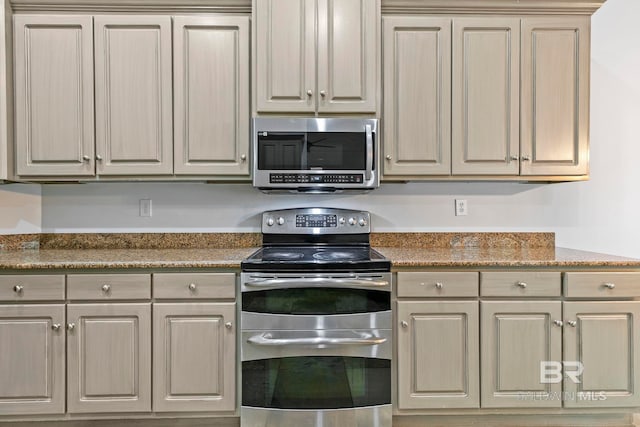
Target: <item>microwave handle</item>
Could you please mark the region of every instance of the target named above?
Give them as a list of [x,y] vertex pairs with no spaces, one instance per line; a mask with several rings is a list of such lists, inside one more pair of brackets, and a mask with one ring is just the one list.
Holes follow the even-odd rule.
[[372,128],[370,124],[365,125],[366,137],[366,163],[365,180],[369,181],[372,177],[373,164],[374,160],[373,145],[373,137]]

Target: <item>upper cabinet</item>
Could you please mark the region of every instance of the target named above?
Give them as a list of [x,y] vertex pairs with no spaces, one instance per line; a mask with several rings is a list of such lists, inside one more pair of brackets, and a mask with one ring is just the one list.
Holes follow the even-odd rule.
[[560,180],[587,178],[588,173],[589,77],[589,16],[520,17],[516,16],[442,17],[389,15],[383,18],[384,179],[457,178],[481,179]]
[[308,113],[376,113],[377,97],[379,58],[378,26],[380,5],[379,0],[254,0],[255,107],[258,113],[283,112]]
[[92,18],[87,16],[15,15],[14,20],[15,69],[16,173],[20,176],[44,175],[49,176],[93,176],[95,156],[94,147],[94,112],[93,33]]
[[19,14],[14,16],[16,145],[16,175],[21,179],[46,180],[110,178],[191,176],[209,179],[248,177],[250,99],[249,94],[249,17],[224,15],[172,16],[147,14],[109,15],[49,15]]

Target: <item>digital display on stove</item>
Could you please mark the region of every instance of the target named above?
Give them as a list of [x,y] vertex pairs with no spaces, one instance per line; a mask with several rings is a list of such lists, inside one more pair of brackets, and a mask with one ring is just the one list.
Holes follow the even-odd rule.
[[325,215],[315,214],[313,215],[296,215],[296,227],[320,228],[337,227],[337,215]]

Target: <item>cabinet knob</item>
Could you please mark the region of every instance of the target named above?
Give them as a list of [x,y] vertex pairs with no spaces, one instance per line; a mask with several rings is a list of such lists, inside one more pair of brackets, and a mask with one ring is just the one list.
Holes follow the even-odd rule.
[[322,90],[320,91],[320,95],[323,99],[326,95],[326,91]]
[[67,325],[67,330],[71,332],[72,331],[75,329],[75,323],[70,323],[68,324]]
[[528,161],[530,160],[530,156],[528,155],[522,155],[521,160],[524,161]]
[[405,321],[401,321],[400,324],[402,328],[406,328],[408,327],[408,323]]
[[568,321],[566,322],[570,325],[568,326],[575,327],[576,327],[577,323],[576,321],[570,320],[572,321]]
[[231,329],[233,325],[232,326],[232,322],[227,322],[226,321],[225,326],[227,329]]
[[88,161],[90,160],[90,156],[86,155],[83,155],[82,157],[83,161],[87,162]]
[[191,291],[195,291],[197,289],[197,285],[195,283],[191,283],[188,285],[188,289]]
[[240,158],[242,162],[246,161],[247,157],[246,154],[242,154],[240,157]]
[[606,284],[602,285],[608,289],[613,289],[615,288],[615,284],[613,283],[604,283]]
[[517,282],[516,285],[521,288],[524,289],[527,287],[527,283],[523,282]]
[[308,91],[307,89],[307,95],[308,97],[312,97],[313,96],[313,92],[310,88]]
[[553,321],[554,325],[555,325],[559,327],[563,326],[563,321],[559,320],[555,320]]
[[519,156],[515,155],[513,155],[509,158],[513,161],[515,161],[519,160]]
[[105,293],[109,293],[111,290],[111,286],[108,284],[104,284],[101,289]]
[[53,325],[52,323],[52,327],[51,327],[53,331],[59,331],[61,327],[61,324],[54,323]]
[[439,282],[437,282],[436,284],[435,282],[435,287],[440,290],[443,289],[443,285],[444,287],[443,283]]
[[103,159],[101,155],[96,155],[96,160],[98,161],[102,161]]
[[391,155],[387,155],[385,156],[386,160],[390,160],[388,161],[392,160],[392,156]]
[[24,286],[19,284],[13,287],[14,292],[20,294],[23,292],[24,288]]

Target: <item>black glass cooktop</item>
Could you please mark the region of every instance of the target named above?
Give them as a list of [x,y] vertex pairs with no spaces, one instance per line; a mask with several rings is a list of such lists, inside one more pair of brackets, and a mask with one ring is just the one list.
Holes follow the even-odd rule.
[[390,271],[391,262],[378,252],[368,246],[267,246],[255,252],[242,262],[241,266],[243,271],[286,270],[296,270],[315,271],[319,270],[380,271]]

